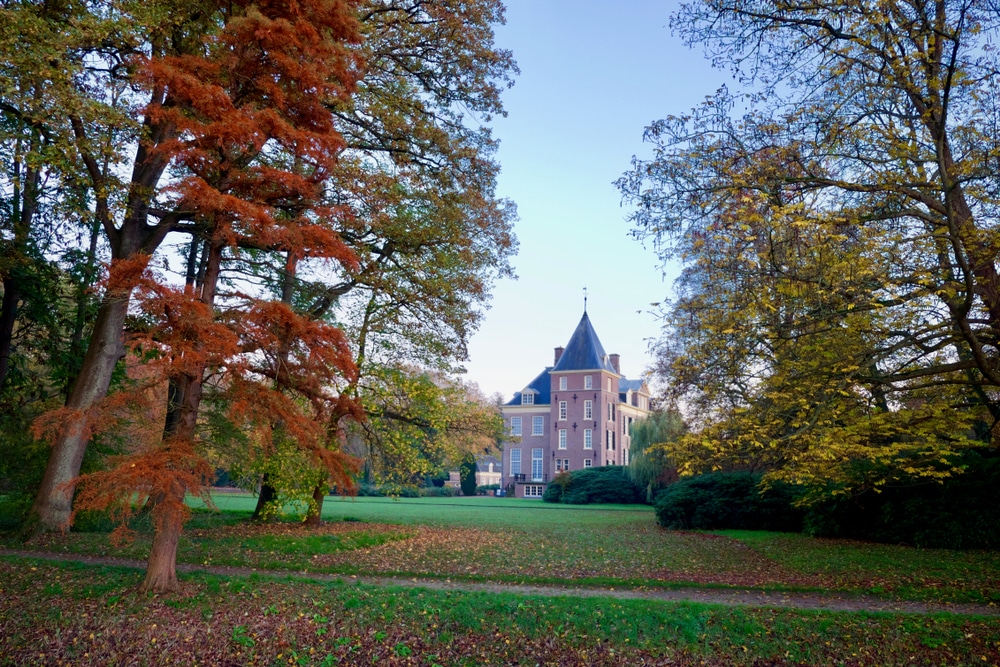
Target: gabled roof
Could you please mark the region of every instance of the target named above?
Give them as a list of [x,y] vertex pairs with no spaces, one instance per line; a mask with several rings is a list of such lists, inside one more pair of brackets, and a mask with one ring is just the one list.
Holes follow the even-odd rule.
[[[527,385],[524,389],[534,391],[535,395],[534,400],[534,405],[548,405],[550,402],[550,385],[549,372],[553,369],[547,366],[542,372]],[[512,399],[504,405],[510,406],[522,405],[521,397],[523,393],[520,391],[515,393]]]
[[502,462],[494,456],[490,455],[480,455],[475,457],[477,470],[481,472],[489,472],[489,464],[493,463],[493,468],[494,472],[500,472],[502,469]]
[[579,324],[571,337],[557,363],[551,370],[555,372],[581,370],[603,370],[617,374],[611,364],[608,356],[605,351],[590,322],[588,314],[584,312]]

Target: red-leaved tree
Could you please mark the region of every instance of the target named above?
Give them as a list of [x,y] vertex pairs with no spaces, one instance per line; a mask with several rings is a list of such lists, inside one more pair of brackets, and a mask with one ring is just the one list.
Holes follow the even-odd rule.
[[[167,287],[137,265],[120,295],[127,295],[141,282],[140,305],[153,323],[135,344],[159,357],[163,378],[173,385],[162,440],[137,444],[109,470],[84,477],[77,509],[115,505],[126,518],[135,492],[152,506],[155,534],[144,589],[165,590],[176,585],[175,563],[177,540],[186,517],[185,494],[202,490],[210,471],[199,446],[199,413],[207,377],[212,377],[219,392],[226,394],[234,425],[258,431],[277,423],[328,465],[332,475],[344,475],[351,462],[325,446],[328,411],[341,403],[335,391],[337,378],[350,377],[354,371],[344,335],[332,325],[300,326],[293,311],[260,298],[250,289],[219,294],[220,277],[242,248],[323,258],[351,267],[356,259],[334,229],[339,212],[322,204],[324,185],[344,143],[326,106],[351,94],[360,66],[347,44],[358,39],[352,1],[344,0],[308,0],[297,3],[235,3],[218,14],[225,21],[216,34],[206,37],[200,50],[144,60],[142,70],[149,88],[170,91],[144,108],[150,124],[171,129],[171,136],[149,149],[150,157],[176,169],[168,197],[176,218],[191,221],[188,230],[203,242],[201,279],[178,288]],[[259,359],[291,340],[313,371],[299,382],[304,403],[264,381]],[[253,340],[250,332],[273,333]]]

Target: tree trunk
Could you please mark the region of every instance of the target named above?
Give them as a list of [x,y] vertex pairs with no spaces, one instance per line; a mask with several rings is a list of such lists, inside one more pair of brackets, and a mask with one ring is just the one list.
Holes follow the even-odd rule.
[[141,591],[164,592],[176,589],[178,585],[176,570],[176,553],[184,521],[182,512],[178,511],[178,506],[183,506],[184,494],[182,489],[176,488],[171,490],[174,497],[158,499],[157,503],[158,507],[154,512],[161,511],[163,516],[154,516],[156,527],[148,561],[146,575],[140,587]]
[[[153,510],[154,522],[154,535],[145,578],[140,590],[159,592],[174,590],[178,584],[176,573],[176,555],[178,542],[186,518],[185,489],[175,480],[167,494],[155,499]],[[164,442],[196,443],[197,433],[197,419],[203,392],[203,384],[206,367],[204,361],[191,371],[173,378],[170,387],[172,401],[165,426]],[[214,306],[215,291],[221,266],[223,244],[214,242],[207,252],[209,256],[205,281],[201,288],[200,300],[210,308]]]
[[314,489],[312,497],[313,497],[314,505],[310,510],[305,519],[305,525],[311,527],[319,527],[322,523],[322,509],[324,500],[329,490],[329,486],[325,480],[317,485]]
[[264,474],[257,503],[250,521],[262,521],[264,517],[267,504],[273,501],[277,498],[277,493],[275,488],[269,482],[268,474]]
[[5,387],[12,346],[14,324],[20,299],[20,290],[17,279],[11,276],[3,279],[3,287],[4,291],[2,303],[0,307],[0,392]]
[[[12,348],[13,334],[19,304],[22,294],[21,283],[24,279],[23,272],[26,268],[23,264],[29,262],[28,245],[30,230],[37,204],[40,181],[40,171],[33,167],[25,167],[23,186],[21,182],[21,161],[15,161],[13,165],[14,185],[12,196],[12,218],[14,237],[10,242],[9,259],[14,266],[21,264],[21,272],[11,267],[3,278],[4,294],[0,314],[0,391],[5,386]],[[33,138],[33,143],[37,144],[38,138],[36,134]]]
[[59,434],[52,447],[45,473],[33,506],[30,530],[35,534],[47,531],[64,531],[68,529],[71,516],[75,479],[79,474],[84,454],[90,438],[89,411],[107,393],[115,366],[124,355],[123,329],[131,291],[130,287],[106,294],[99,309],[91,341],[66,405],[72,412],[66,416]]

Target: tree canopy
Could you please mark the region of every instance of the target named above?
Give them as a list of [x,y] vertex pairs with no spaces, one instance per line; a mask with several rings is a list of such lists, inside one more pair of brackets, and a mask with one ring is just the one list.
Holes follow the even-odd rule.
[[997,442],[1000,378],[997,206],[997,54],[991,45],[998,27],[995,7],[979,0],[883,3],[854,0],[815,3],[730,0],[707,0],[685,4],[673,17],[672,26],[691,45],[701,45],[717,65],[731,68],[744,88],[736,94],[724,88],[687,115],[658,120],[645,131],[656,152],[651,160],[640,160],[617,182],[625,198],[636,205],[634,234],[654,240],[663,259],[683,262],[676,297],[665,313],[667,332],[659,347],[659,371],[699,417],[701,427],[675,447],[674,458],[683,471],[731,466],[772,470],[772,475],[818,487],[871,487],[900,476],[944,477],[955,472],[958,451]]

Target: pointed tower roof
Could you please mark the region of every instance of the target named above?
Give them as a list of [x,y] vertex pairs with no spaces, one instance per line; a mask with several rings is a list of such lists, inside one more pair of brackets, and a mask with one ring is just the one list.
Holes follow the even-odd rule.
[[602,370],[617,374],[597,335],[592,326],[588,316],[585,311],[582,317],[558,361],[551,372],[579,370]]

